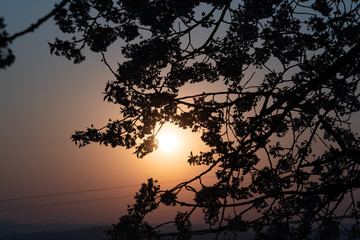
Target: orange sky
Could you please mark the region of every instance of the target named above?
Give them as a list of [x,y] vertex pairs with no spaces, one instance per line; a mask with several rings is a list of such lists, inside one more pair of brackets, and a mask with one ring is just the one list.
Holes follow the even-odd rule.
[[[197,134],[182,130],[172,130],[179,138],[179,149],[173,152],[158,151],[142,159],[138,159],[131,153],[135,150],[115,149],[94,144],[80,149],[71,142],[70,137],[76,130],[82,130],[92,124],[96,127],[102,127],[109,118],[116,119],[119,111],[116,105],[103,102],[103,92],[107,81],[113,79],[112,75],[101,61],[100,56],[88,53],[85,63],[77,65],[63,58],[51,56],[47,42],[61,35],[51,20],[34,32],[14,41],[12,48],[16,56],[16,61],[8,70],[0,70],[0,220],[14,221],[22,223],[92,223],[111,224],[116,222],[119,216],[125,213],[127,204],[132,204],[132,197],[142,182],[151,177],[164,183],[164,187],[171,187],[181,180],[194,176],[201,168],[187,165],[186,159],[192,149],[194,153],[206,149]],[[8,26],[7,30],[11,33],[20,31],[50,11],[55,1],[43,0],[32,1],[22,0],[1,0],[0,15],[5,17],[5,22]],[[132,186],[113,190],[64,195],[51,198],[38,198],[15,201],[1,201],[2,199],[18,197],[106,188],[119,186]],[[8,211],[3,210],[20,207],[108,198],[121,197],[116,199],[48,207],[23,209]],[[112,65],[116,66],[116,57],[120,56],[120,48],[113,47],[109,50],[113,56],[109,58]],[[191,94],[200,88],[192,86],[182,90],[182,94]],[[354,117],[354,122],[360,123],[360,113]],[[163,216],[167,214],[167,209],[160,211]],[[215,85],[214,88],[219,89],[220,85]]]
[[[16,56],[16,61],[9,69],[0,71],[0,186],[0,199],[56,193],[128,185],[138,186],[114,190],[35,199],[28,199],[16,201],[0,201],[0,220],[14,221],[24,223],[115,223],[120,215],[125,213],[127,204],[132,203],[132,197],[142,182],[151,177],[167,183],[163,185],[169,187],[176,183],[169,180],[181,180],[195,175],[200,169],[186,164],[186,158],[191,150],[198,151],[205,148],[197,135],[180,130],[174,133],[179,136],[179,149],[173,152],[159,151],[143,159],[138,159],[132,154],[133,150],[115,149],[94,144],[80,149],[71,142],[70,137],[74,130],[82,130],[94,123],[95,128],[103,126],[109,118],[115,119],[118,115],[118,107],[102,101],[105,83],[113,78],[98,56],[87,53],[87,61],[77,66],[65,59],[50,55],[47,42],[61,35],[56,29],[52,21],[43,25],[36,32],[15,40],[12,48]],[[43,0],[33,1],[23,1],[3,0],[1,3],[0,16],[4,16],[10,34],[19,31],[50,11],[54,1]],[[58,206],[4,211],[6,209],[28,206],[114,197],[121,196],[119,199]],[[113,48],[112,55],[120,54],[119,49]]]

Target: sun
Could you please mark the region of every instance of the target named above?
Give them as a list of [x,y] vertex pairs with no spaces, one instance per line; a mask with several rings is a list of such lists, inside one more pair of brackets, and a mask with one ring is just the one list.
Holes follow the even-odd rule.
[[178,143],[178,139],[176,135],[170,132],[166,132],[161,134],[157,137],[159,142],[159,146],[158,144],[160,150],[168,152],[174,151],[177,147]]

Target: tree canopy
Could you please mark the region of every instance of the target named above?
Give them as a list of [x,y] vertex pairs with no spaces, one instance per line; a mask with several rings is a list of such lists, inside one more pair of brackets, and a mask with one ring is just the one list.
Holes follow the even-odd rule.
[[[360,109],[359,95],[360,67],[360,5],[358,0],[265,0],[261,1],[244,0],[70,0],[56,11],[55,20],[60,30],[72,37],[66,40],[57,39],[49,45],[52,54],[64,56],[78,64],[85,59],[84,48],[99,53],[115,78],[106,84],[104,100],[118,105],[122,113],[117,120],[111,120],[100,128],[90,127],[73,135],[72,140],[81,147],[96,141],[107,146],[133,148],[140,159],[157,148],[156,134],[163,124],[169,122],[179,127],[201,133],[201,140],[209,146],[209,151],[190,155],[187,160],[190,165],[208,165],[208,170],[165,191],[152,179],[142,185],[135,197],[135,202],[108,233],[111,239],[165,238],[167,234],[159,233],[157,229],[144,221],[145,216],[160,206],[182,206],[188,210],[179,213],[168,224],[176,225],[178,239],[187,239],[198,232],[192,230],[191,215],[200,208],[204,214],[204,220],[211,228],[200,233],[213,232],[218,239],[225,232],[234,234],[252,229],[255,233],[255,239],[305,239],[311,236],[316,239],[336,239],[342,234],[353,240],[360,237],[360,150],[359,127],[354,120]],[[182,86],[199,83],[210,85],[222,83],[222,90],[208,92],[201,89],[195,95],[180,95]],[[122,46],[118,66],[114,69],[106,57],[108,47],[114,44]],[[218,180],[212,185],[202,184],[202,178],[214,172]],[[194,198],[187,203],[176,198],[183,191],[190,191]],[[351,226],[343,224],[347,220]],[[196,182],[200,188],[193,187]]]

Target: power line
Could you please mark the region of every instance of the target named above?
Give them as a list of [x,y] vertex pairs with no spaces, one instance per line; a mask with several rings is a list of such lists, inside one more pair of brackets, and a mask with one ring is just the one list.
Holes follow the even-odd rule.
[[32,205],[26,206],[17,207],[0,209],[0,213],[1,212],[16,210],[29,209],[33,208],[50,207],[54,206],[67,205],[83,203],[88,202],[95,202],[100,201],[117,199],[129,197],[131,197],[134,195],[123,195],[121,196],[110,197],[104,198],[90,199],[73,201],[61,202],[45,204]]
[[124,188],[136,187],[140,185],[139,184],[135,184],[133,185],[126,185],[114,187],[108,187],[102,188],[90,189],[75,191],[64,192],[47,194],[34,195],[17,197],[0,199],[0,202],[13,201],[20,200],[24,200],[40,198],[44,198],[60,196],[67,195],[77,194],[94,192],[112,190]]
[[[125,188],[137,187],[141,184],[133,184],[131,185],[123,185],[115,187],[106,187],[102,188],[90,189],[75,191],[64,192],[48,194],[35,195],[18,197],[0,199],[0,203],[1,202],[20,200],[24,200],[42,198],[54,197],[68,195],[84,193],[103,191]],[[76,204],[90,202],[94,202],[108,200],[118,199],[122,198],[133,197],[133,195],[123,195],[119,196],[109,197],[103,198],[89,199],[79,200],[60,202],[33,205],[16,207],[4,208],[0,208],[0,212],[4,212],[8,211],[28,209],[36,208],[49,207]],[[163,184],[182,181],[186,181],[188,179],[176,179],[178,180],[173,180],[161,182]],[[215,176],[203,177],[206,178],[215,178]]]
[[[112,187],[105,187],[101,188],[89,189],[73,191],[54,193],[25,196],[6,198],[0,199],[0,202],[15,201],[32,199],[43,198],[55,197],[60,196],[77,194],[95,192],[113,190],[125,188],[137,187],[141,184],[133,184],[131,185],[123,185]],[[177,180],[164,181],[162,184],[176,182],[181,181],[185,181],[188,179],[175,179]],[[213,177],[204,177],[207,178],[215,178]]]

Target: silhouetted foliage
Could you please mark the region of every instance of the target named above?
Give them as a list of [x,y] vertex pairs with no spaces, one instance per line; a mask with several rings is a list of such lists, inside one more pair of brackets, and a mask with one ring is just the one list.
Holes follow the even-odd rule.
[[55,4],[55,6],[53,10],[49,13],[43,17],[39,19],[36,23],[30,25],[29,27],[22,31],[11,35],[5,30],[6,26],[4,22],[4,18],[0,17],[0,69],[5,69],[5,68],[10,66],[14,63],[15,59],[15,57],[12,51],[9,46],[15,39],[29,33],[34,31],[45,22],[55,15],[56,12],[67,4],[70,0],[62,0],[59,4]]
[[[135,147],[137,156],[141,158],[155,149],[157,128],[168,121],[182,128],[202,133],[202,139],[209,147],[210,151],[188,156],[189,164],[210,166],[208,171],[171,189],[162,190],[151,180],[141,188],[134,204],[109,233],[112,239],[140,239],[148,237],[164,237],[143,221],[144,216],[161,205],[190,207],[190,211],[178,213],[171,223],[176,225],[180,239],[188,239],[193,231],[190,218],[195,209],[202,209],[205,223],[221,232],[237,232],[252,229],[256,232],[255,239],[305,239],[313,233],[317,239],[337,239],[341,232],[353,236],[359,233],[360,140],[351,126],[353,113],[359,112],[360,33],[358,1],[283,1],[279,0],[251,1],[208,0],[204,1],[165,0],[117,1],[71,1],[55,18],[62,31],[75,34],[71,40],[57,40],[49,46],[56,55],[63,55],[77,63],[85,59],[82,51],[87,45],[92,51],[101,53],[104,61],[114,75],[114,80],[107,83],[104,100],[120,105],[121,120],[111,121],[100,130],[92,127],[84,131],[77,131],[71,138],[82,147],[92,142],[113,146]],[[179,90],[184,84],[201,83],[210,85],[221,82],[224,90],[213,92],[200,90],[198,94],[180,97]],[[105,59],[105,52],[119,38],[124,59],[114,71]],[[200,190],[190,186],[215,170],[218,181],[209,187],[201,183]],[[194,193],[193,201],[181,202],[176,198],[181,191],[190,191]],[[342,224],[344,218],[352,218],[353,229],[345,229]]]
[[[195,165],[208,165],[208,169],[201,174],[170,189],[162,190],[151,178],[135,197],[136,202],[109,232],[110,239],[166,238],[167,234],[163,234],[144,221],[144,217],[162,204],[169,206],[182,206],[188,210],[177,214],[174,220],[167,223],[177,226],[178,239],[187,239],[200,231],[193,231],[190,216],[200,208],[204,214],[204,221],[211,226],[206,232],[229,233],[252,230],[256,232],[255,239],[306,239],[311,235],[318,239],[336,239],[342,234],[353,240],[360,237],[359,189],[360,185],[360,138],[352,127],[354,113],[359,113],[360,47],[359,1],[353,0],[301,0],[297,1],[281,0],[232,0],[72,0],[57,12],[55,20],[61,30],[73,36],[67,40],[56,39],[50,46],[52,53],[64,56],[78,63],[85,59],[84,52],[85,47],[100,54],[114,76],[114,80],[106,84],[104,100],[119,105],[122,113],[118,120],[111,120],[102,128],[91,127],[84,131],[77,131],[71,139],[81,147],[93,142],[118,147],[135,148],[139,158],[156,150],[156,130],[166,122],[203,134],[201,138],[211,150],[196,155],[190,154],[188,162]],[[201,87],[198,94],[183,96],[178,93],[184,85],[196,83],[211,85],[222,83],[223,89],[213,92]],[[121,45],[122,54],[116,70],[107,62],[105,52],[115,42]],[[201,178],[214,172],[217,177],[216,183],[209,186],[203,185]],[[180,202],[177,197],[182,191],[191,191],[194,197],[191,202]],[[344,219],[350,219],[352,226],[349,230],[343,226]],[[191,187],[200,182],[200,188]]]

